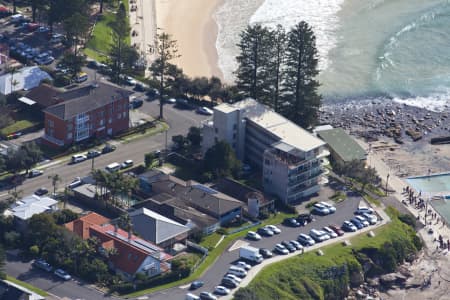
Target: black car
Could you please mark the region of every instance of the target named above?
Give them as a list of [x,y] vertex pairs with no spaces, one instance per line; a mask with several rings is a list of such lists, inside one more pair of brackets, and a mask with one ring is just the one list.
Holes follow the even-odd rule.
[[141,99],[133,99],[130,103],[131,108],[134,109],[141,107],[143,104],[143,100]]
[[287,248],[289,252],[295,252],[297,250],[296,247],[289,242],[287,241],[282,241],[281,244],[286,247],[286,250]]
[[273,256],[272,250],[271,252],[269,249],[265,248],[261,248],[260,247],[259,252],[263,257],[264,258],[269,258]]
[[116,150],[116,146],[108,144],[102,149],[102,154],[104,154],[112,152],[115,150]]
[[97,157],[101,155],[101,152],[96,150],[91,150],[89,151],[88,151],[86,156],[88,157],[86,158],[92,158]]
[[192,282],[190,286],[190,290],[194,290],[199,288],[203,286],[204,284],[204,282],[202,281],[196,281]]
[[144,84],[140,83],[136,83],[135,87],[134,88],[135,91],[140,92],[145,92],[146,90],[146,86]]
[[225,287],[230,288],[232,289],[237,287],[238,285],[238,283],[237,283],[233,280],[229,278],[223,278],[221,282],[221,285]]
[[300,224],[296,219],[297,218],[286,218],[285,220],[284,218],[283,224],[287,226],[293,227],[297,227],[301,225]]
[[301,214],[296,218],[297,222],[301,225],[306,225],[306,224],[311,222],[314,221],[313,216],[310,214],[308,214],[304,213],[306,214]]
[[48,190],[47,189],[42,187],[43,188],[40,188],[33,193],[38,196],[42,196],[48,193]]

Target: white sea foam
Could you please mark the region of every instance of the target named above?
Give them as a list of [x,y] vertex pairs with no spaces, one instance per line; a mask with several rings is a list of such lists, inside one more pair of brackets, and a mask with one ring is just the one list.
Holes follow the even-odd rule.
[[336,44],[337,40],[335,34],[339,24],[337,13],[345,0],[265,0],[263,4],[259,6],[260,0],[226,0],[224,4],[219,8],[215,15],[215,19],[218,24],[219,29],[216,45],[219,56],[219,66],[223,73],[225,80],[229,82],[233,80],[232,72],[236,69],[235,57],[237,54],[237,49],[236,45],[239,40],[239,33],[249,24],[253,24],[258,23],[269,26],[275,26],[279,23],[288,29],[303,20],[312,26],[316,36],[320,59],[320,68],[325,69],[328,65],[327,54]]
[[393,101],[398,103],[421,108],[424,108],[428,110],[437,112],[448,111],[450,106],[450,94],[437,94],[432,96],[424,97],[417,96],[413,98],[407,98],[403,99],[399,98],[393,98]]

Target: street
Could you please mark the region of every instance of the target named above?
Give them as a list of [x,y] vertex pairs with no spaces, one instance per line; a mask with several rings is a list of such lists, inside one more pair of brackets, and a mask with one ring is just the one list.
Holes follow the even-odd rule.
[[[144,162],[144,154],[156,150],[160,150],[165,148],[166,140],[166,135],[164,132],[153,136],[138,139],[122,144],[112,141],[113,144],[117,144],[117,149],[113,152],[96,157],[94,161],[94,168],[101,169],[113,162],[122,162],[128,159],[133,159],[135,166]],[[23,184],[18,186],[17,189],[22,191],[22,195],[27,195],[31,194],[37,189],[41,187],[45,187],[50,191],[52,190],[51,179],[47,179],[49,175],[58,174],[63,180],[57,184],[61,188],[69,184],[77,176],[83,177],[90,173],[92,164],[91,159],[74,165],[69,165],[67,160],[59,163],[51,162],[47,163],[48,167],[43,168],[44,174],[34,178],[26,179]],[[199,126],[202,121],[208,117],[195,113],[195,110],[178,109],[172,104],[166,104],[164,107],[165,118],[170,127],[167,133],[167,139],[169,146],[171,143],[171,137],[175,135],[186,134],[191,126]],[[149,115],[156,117],[159,113],[159,101],[145,102],[139,110]],[[8,191],[4,190],[0,192],[0,200],[8,198]]]

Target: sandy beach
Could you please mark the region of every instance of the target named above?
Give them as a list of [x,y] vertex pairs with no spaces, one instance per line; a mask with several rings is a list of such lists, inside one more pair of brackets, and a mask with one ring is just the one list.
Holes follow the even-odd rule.
[[217,33],[217,26],[213,18],[213,14],[223,0],[155,0],[155,4],[157,26],[167,33],[171,34],[174,39],[178,41],[179,54],[182,56],[173,62],[183,69],[186,74],[192,77],[199,76],[205,76],[209,77],[213,75],[222,78],[222,74],[218,66],[218,59],[215,44]]

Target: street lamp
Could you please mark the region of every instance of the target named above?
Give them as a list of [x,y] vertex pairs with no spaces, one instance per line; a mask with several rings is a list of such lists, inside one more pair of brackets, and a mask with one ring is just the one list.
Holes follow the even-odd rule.
[[386,179],[386,197],[388,194],[388,183],[390,175],[388,172]]

